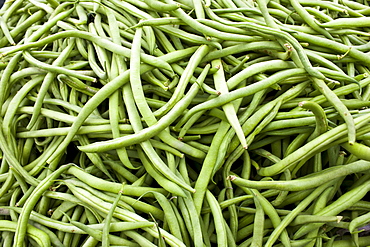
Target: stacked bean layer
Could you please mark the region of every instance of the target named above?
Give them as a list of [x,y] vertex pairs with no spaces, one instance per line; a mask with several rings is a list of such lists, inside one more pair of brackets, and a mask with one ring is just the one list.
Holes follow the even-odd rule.
[[370,189],[370,143],[369,126],[370,112],[369,41],[370,7],[361,1],[315,1],[293,0],[287,1],[239,0],[201,1],[101,0],[97,1],[16,0],[6,2],[0,11],[0,233],[1,246],[152,246],[366,246],[370,240],[368,236],[370,202],[365,197]]

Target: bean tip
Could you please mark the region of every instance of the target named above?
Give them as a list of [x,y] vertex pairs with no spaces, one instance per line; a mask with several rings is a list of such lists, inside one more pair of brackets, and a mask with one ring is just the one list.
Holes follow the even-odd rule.
[[340,223],[343,218],[343,216],[337,216],[337,223]]

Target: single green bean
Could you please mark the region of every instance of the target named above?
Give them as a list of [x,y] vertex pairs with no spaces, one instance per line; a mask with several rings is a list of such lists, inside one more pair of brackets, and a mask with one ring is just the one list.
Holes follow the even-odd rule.
[[214,220],[214,221],[218,223],[215,225],[217,237],[217,245],[220,246],[228,246],[227,243],[227,235],[226,228],[225,224],[226,224],[223,218],[221,209],[216,199],[212,193],[208,190],[206,192],[206,197],[212,213]]
[[[293,180],[285,181],[255,181],[243,179],[232,175],[228,178],[233,182],[239,186],[245,186],[250,188],[263,189],[274,189],[283,190],[298,191],[306,189],[309,189],[320,186],[322,184],[332,179],[335,179],[353,173],[355,173],[367,170],[370,163],[366,161],[360,160],[355,162],[341,166],[328,168],[318,172],[310,174],[306,177],[301,177],[297,179]],[[322,179],[326,177],[328,179]]]
[[368,26],[370,22],[370,18],[365,16],[362,17],[348,18],[338,18],[334,20],[329,21],[324,23],[321,23],[320,26],[327,28],[351,28],[362,27],[366,27]]
[[264,228],[265,214],[258,197],[256,196],[258,195],[254,195],[253,199],[254,199],[256,210],[254,217],[254,218],[253,238],[252,242],[250,246],[252,247],[256,247],[264,245],[263,244],[263,236]]
[[323,108],[318,104],[314,102],[308,101],[303,101],[299,103],[299,106],[305,109],[311,110],[314,113],[316,122],[316,126],[314,131],[310,136],[307,141],[309,141],[315,138],[321,134],[327,131],[328,127],[327,118]]
[[369,153],[370,149],[368,146],[361,143],[356,142],[351,145],[347,143],[343,143],[341,146],[345,148],[348,151],[353,154],[357,157],[364,160],[369,161],[370,161]]
[[118,204],[120,200],[121,196],[123,192],[123,185],[122,183],[122,188],[119,192],[114,201],[111,208],[108,213],[107,217],[105,219],[104,226],[102,232],[102,245],[103,247],[107,247],[110,246],[110,242],[109,235],[111,223],[114,211]]
[[184,217],[187,213],[187,219],[184,219],[185,223],[186,225],[187,223],[187,228],[189,229],[190,237],[192,237],[194,244],[194,246],[204,246],[204,241],[203,232],[201,228],[200,218],[196,213],[195,201],[190,197],[189,193],[188,192],[189,199],[183,198],[178,198],[178,206],[183,214],[184,214]]
[[212,178],[212,175],[217,158],[217,153],[219,152],[219,148],[221,144],[223,139],[227,132],[230,126],[228,122],[222,121],[219,128],[216,133],[212,141],[209,152],[207,154],[203,162],[202,168],[200,172],[194,187],[195,188],[194,201],[197,212],[199,216],[202,208],[203,202],[207,189],[209,182]]
[[[80,180],[84,182],[94,188],[110,192],[117,193],[121,190],[121,184],[107,181],[92,175],[88,173],[80,168],[72,166],[68,169],[68,171],[67,172],[75,176]],[[137,196],[141,196],[146,192],[150,190],[156,191],[160,193],[166,192],[162,189],[156,188],[131,186],[131,185],[126,184],[123,189],[124,193],[122,194],[126,195]]]

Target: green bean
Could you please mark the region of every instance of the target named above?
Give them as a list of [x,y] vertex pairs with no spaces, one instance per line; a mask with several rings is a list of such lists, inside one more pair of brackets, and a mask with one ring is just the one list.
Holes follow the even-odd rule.
[[299,106],[305,109],[311,110],[314,113],[316,122],[316,126],[314,131],[310,136],[308,139],[308,141],[309,141],[315,138],[321,134],[327,131],[328,125],[326,115],[324,111],[320,105],[314,102],[308,101],[303,101],[299,103]]
[[181,97],[185,90],[186,86],[190,80],[195,69],[199,64],[204,55],[208,52],[210,48],[206,45],[202,45],[204,46],[200,46],[190,59],[188,64],[183,72],[179,82],[170,100],[161,109],[157,111],[156,115],[162,115],[168,112],[171,107],[174,107],[174,104],[178,102],[181,98]]
[[179,223],[173,208],[172,207],[171,202],[170,202],[161,194],[152,192],[155,197],[163,209],[165,214],[165,219],[166,219],[169,226],[170,232],[176,237],[181,240],[182,240],[182,236]]
[[321,27],[320,26],[310,15],[307,11],[299,2],[300,1],[293,0],[291,0],[289,1],[294,9],[307,24],[317,32],[323,35],[327,38],[329,39],[333,39],[333,38],[327,30]]
[[[103,101],[106,96],[111,94],[114,90],[127,82],[129,75],[129,70],[116,78],[104,87],[98,91],[98,93],[94,95],[90,101],[88,102],[80,113],[79,121],[75,121],[72,126],[72,130],[68,134],[64,142],[64,144],[59,146],[59,151],[55,152],[54,157],[50,157],[50,159],[54,159],[60,151],[64,150],[69,141],[71,140],[76,132],[79,128],[79,127],[88,116],[92,112],[94,107],[93,105],[96,104],[98,105],[101,101]],[[177,52],[166,55],[164,55],[168,60],[166,61],[176,61],[177,59],[181,59],[181,57],[186,56],[183,50],[182,52]],[[195,49],[187,49],[186,54],[190,54],[187,52],[191,52]],[[163,126],[159,125],[159,128],[163,128]],[[92,108],[88,107],[87,106],[91,105],[92,105]],[[146,70],[149,70],[148,66]],[[160,132],[163,129],[159,129]],[[147,127],[144,131],[148,129]],[[168,119],[165,120],[168,121]],[[158,127],[158,125],[155,126]]]
[[[350,221],[367,214],[368,168],[367,147],[370,143],[368,122],[369,74],[367,54],[369,50],[367,28],[359,24],[341,29],[337,26],[324,26],[339,20],[354,19],[363,20],[370,12],[366,3],[356,3],[294,0],[270,1],[215,1],[171,0],[150,2],[134,1],[58,2],[54,0],[40,2],[15,0],[6,3],[0,12],[2,35],[0,39],[0,86],[1,116],[0,145],[1,219],[25,225],[26,219],[44,229],[52,243],[67,246],[125,245],[192,246],[248,246],[252,245],[281,246],[322,246],[336,244],[333,235],[349,228]],[[50,191],[36,190],[62,164],[70,162],[78,164],[65,170]],[[342,238],[359,245],[364,237],[356,230],[363,222]],[[0,242],[9,246],[19,232],[5,231]],[[121,223],[140,223],[134,228],[127,228]],[[39,245],[30,236],[24,244]],[[27,218],[22,211],[30,208],[35,203]],[[269,217],[258,221],[264,213]]]
[[[10,79],[11,75],[14,71],[16,64],[20,61],[21,55],[21,53],[19,53],[12,57],[13,58],[9,61],[8,65],[2,74],[2,76],[0,80],[0,90],[1,88],[3,92],[9,90],[8,88],[7,81]],[[1,94],[0,97],[0,101],[2,104],[4,103],[6,99],[4,99],[4,94]]]
[[[337,135],[341,135],[346,134],[346,124],[341,125],[332,129],[316,138],[295,151],[279,162],[269,167],[264,167],[259,170],[259,174],[267,175],[276,174],[292,165],[301,160],[308,157],[311,154],[315,152],[313,149],[317,150],[323,147],[337,138]],[[363,126],[363,120],[364,116],[355,119],[355,123],[358,127]],[[305,154],[299,157],[294,155],[301,152]],[[311,151],[306,152],[308,147]],[[287,163],[289,159],[289,166]],[[273,173],[272,170],[276,170]]]
[[122,194],[123,184],[121,189],[112,205],[111,209],[110,209],[106,218],[105,219],[104,225],[102,233],[102,246],[110,246],[110,242],[109,237],[110,227],[114,211],[117,206]]
[[[103,70],[105,69],[100,68],[100,67],[97,62],[95,57],[95,53],[94,48],[92,44],[87,44],[87,53],[89,64],[94,72],[99,78],[104,80],[107,79],[107,72]],[[105,64],[104,62],[103,66]]]
[[227,235],[225,227],[225,223],[222,218],[222,214],[221,209],[218,205],[217,201],[209,190],[206,191],[206,196],[208,203],[210,206],[212,213],[215,222],[219,222],[216,224],[217,244],[219,246],[226,246],[227,244]]
[[284,31],[277,30],[277,29],[264,26],[255,23],[245,22],[240,22],[237,24],[233,23],[235,22],[226,21],[222,21],[223,23],[228,24],[234,26],[243,25],[254,30],[263,32],[267,34],[271,34],[280,38],[283,40],[287,40],[294,48],[299,56],[299,57],[301,61],[300,61],[307,72],[307,73],[316,78],[324,79],[324,77],[321,72],[319,72],[312,68],[312,66],[309,61],[300,44],[298,44],[296,40],[288,33]]
[[369,222],[369,217],[370,213],[366,213],[353,219],[350,223],[348,228],[351,234],[352,234],[356,231],[359,231],[358,228],[359,227],[364,225]]
[[[165,26],[160,26],[158,27],[159,29],[176,36],[182,39],[198,44],[209,44],[217,46],[219,46],[219,44],[215,44],[209,41],[205,38],[197,35],[186,32],[180,29],[177,29],[170,26],[164,25]],[[115,6],[118,6],[137,17],[140,19],[153,19],[153,17],[147,13],[136,7],[127,2],[114,1]]]
[[4,14],[4,19],[6,20],[11,17],[10,16],[14,14],[14,13],[17,9],[22,3],[22,1],[15,1],[14,4],[10,5],[11,4],[7,4],[3,7],[5,7],[4,11],[2,11],[3,16]]
[[[272,102],[277,103],[275,105],[267,115],[260,123],[259,127],[258,125],[251,133],[250,132],[246,140],[247,141],[247,145],[250,145],[253,141],[256,135],[261,132],[262,129],[274,118],[277,113],[278,109],[280,108],[281,102],[280,100]],[[243,127],[247,125],[247,122],[243,124]]]
[[[266,198],[261,195],[261,193],[254,189],[251,189],[251,192],[257,196],[260,200],[261,205],[263,209],[266,214],[270,219],[272,223],[275,228],[281,223],[281,221],[275,209],[274,208]],[[290,246],[290,240],[286,230],[283,230],[281,233],[280,238],[281,242],[285,245],[283,246]]]
[[254,199],[256,210],[254,218],[254,224],[252,241],[251,246],[255,247],[256,246],[262,246],[263,244],[263,234],[264,228],[265,214],[258,197],[256,196],[258,195],[254,195],[253,199]]
[[166,12],[175,10],[180,7],[177,4],[173,3],[174,4],[163,3],[159,1],[154,1],[144,0],[145,3],[149,5],[148,6],[157,11],[164,11]]
[[306,34],[302,32],[293,31],[295,32],[292,32],[292,36],[293,36],[300,40],[309,42],[316,45],[329,48],[335,50],[336,52],[340,52],[344,53],[348,52],[348,55],[357,60],[362,62],[367,63],[365,58],[364,53],[356,49],[350,48],[347,46],[343,44],[333,41],[315,36],[315,38],[311,37],[313,36],[311,35]]
[[287,70],[278,72],[267,78],[263,80],[247,86],[243,88],[237,89],[232,91],[227,94],[221,95],[216,98],[214,98],[198,105],[189,110],[180,121],[182,123],[186,122],[193,114],[199,111],[216,107],[221,106],[227,103],[242,97],[245,97],[257,92],[262,89],[267,88],[272,85],[285,78],[289,77],[298,73],[304,73],[303,69],[289,69]]
[[149,246],[153,247],[158,246],[162,246],[160,245],[154,245],[151,241],[146,238],[142,236],[138,233],[134,231],[127,231],[126,230],[125,235],[131,238],[141,246]]
[[[80,217],[83,210],[84,210],[82,206],[77,206],[76,209],[75,207],[69,216],[67,213],[64,213],[64,215],[63,219],[65,218],[69,221],[75,221]],[[63,240],[63,244],[67,246],[71,246],[71,243],[73,239],[73,234],[69,233],[64,233]]]
[[[110,57],[107,52],[105,48],[104,50],[101,46],[99,46],[92,42],[92,46],[91,45],[89,50],[88,48],[88,53],[91,53],[92,56],[96,53],[97,58],[102,67],[102,70],[97,64],[96,66],[95,58],[88,59],[92,62],[91,65],[95,67],[102,80],[106,79],[107,75],[105,74],[109,73],[105,71],[110,71]],[[102,38],[106,39],[105,33],[101,26],[101,22],[97,20],[101,20],[101,15],[97,15],[94,19],[94,23],[90,23],[88,26],[89,30],[89,33],[96,35]],[[95,49],[95,53],[94,51],[92,47],[94,47]]]
[[[10,31],[10,36],[15,37],[19,34],[25,30],[33,24],[40,20],[46,13],[42,10],[38,10],[38,11],[29,16],[27,19],[17,25],[11,30]],[[0,43],[1,47],[5,46],[8,42],[8,41],[6,37],[2,37],[0,40]],[[14,6],[16,5],[11,5]]]
[[[227,205],[229,214],[229,225],[230,225],[229,229],[231,234],[230,238],[234,239],[235,242],[235,240],[237,235],[238,227],[239,229],[238,214],[236,205],[233,203],[229,205]],[[239,157],[238,155],[234,156],[235,155],[231,155],[225,159],[225,154],[221,154],[218,158],[224,160],[225,164],[222,173],[225,178],[229,173],[231,168],[231,166]],[[223,182],[226,189],[225,195],[228,200],[223,200],[223,201],[219,203],[222,210],[223,204],[227,201],[233,201],[235,193],[234,192],[231,188],[232,188],[232,186],[231,181],[227,180],[228,179],[223,179]],[[231,134],[231,131],[227,132]],[[214,172],[216,171],[214,168]]]
[[[0,130],[0,147],[1,149],[4,153],[4,155],[10,164],[24,177],[26,181],[32,185],[36,185],[38,184],[38,180],[30,175],[21,165],[16,158],[10,149],[7,145],[3,145],[7,143],[6,138],[2,130]],[[1,122],[0,120],[0,124],[2,124]]]
[[[239,120],[236,114],[236,111],[233,103],[229,103],[222,106],[223,110],[224,111],[228,121],[236,133],[242,146],[246,149],[247,145],[243,131],[239,122]],[[212,61],[212,66],[218,69],[218,73],[217,71],[213,76],[214,76],[216,90],[217,90],[222,94],[227,94],[229,91],[227,86],[223,67],[220,59],[217,59]]]
[[[12,50],[6,51],[1,56],[5,56],[8,54],[13,53],[17,51],[24,50],[33,47],[42,46],[48,43],[61,38],[70,37],[82,38],[90,41],[114,53],[122,55],[126,57],[130,57],[130,50],[119,45],[115,44],[107,39],[103,39],[96,35],[85,31],[73,30],[67,30],[69,31],[64,31],[44,38],[38,41],[32,42],[13,48]],[[160,59],[146,54],[141,54],[143,61],[149,64],[163,68],[172,71],[171,67],[166,63]],[[51,67],[47,65],[43,66]],[[57,69],[61,71],[61,68]],[[32,58],[29,56],[30,60]]]
[[[101,231],[94,229],[92,229],[85,225],[77,221],[72,220],[70,219],[71,224],[75,225],[76,226],[82,230],[87,233],[95,239],[99,241],[102,241],[103,236]],[[128,246],[138,246],[136,245],[130,241],[119,237],[114,235],[109,235],[109,241],[113,244],[124,244]]]
[[69,210],[73,208],[77,205],[75,202],[68,201],[64,201],[54,210],[53,211],[51,217],[51,219],[55,219],[55,220],[59,219],[63,217],[63,213],[68,211]]
[[[38,245],[43,247],[50,246],[51,246],[51,244],[49,236],[43,231],[29,224],[26,225],[25,233],[31,237],[32,239],[36,241]],[[1,220],[0,223],[0,227],[1,231],[9,231],[16,232],[17,224],[17,222],[15,222],[7,220]]]
[[[171,146],[166,144],[159,141],[157,141],[153,139],[150,140],[150,141],[153,146],[154,147],[163,150],[167,151],[169,153],[176,155],[178,157],[182,158],[184,157],[184,153],[179,152],[179,151]],[[189,142],[186,140],[181,140],[184,141]],[[196,139],[198,139],[197,137]]]
[[46,233],[49,237],[52,245],[57,246],[64,247],[63,243],[59,240],[55,233],[50,230],[46,227],[40,224],[35,222],[31,222],[30,224]]
[[0,26],[5,37],[11,45],[15,45],[15,43],[6,24],[3,19],[4,18],[0,18]]
[[[254,138],[254,136],[260,132],[263,128],[266,129],[272,124],[271,121],[275,116],[283,100],[288,99],[298,93],[306,87],[306,83],[302,83],[298,85],[293,89],[288,91],[280,97],[271,102],[266,104],[253,114],[248,120],[243,123],[242,127],[245,135],[249,135],[247,142],[251,142]],[[229,150],[234,150],[235,148],[234,142],[230,144]],[[261,122],[261,123],[257,128],[256,125]]]
[[[306,177],[302,177],[298,179],[286,181],[255,181],[247,180],[234,176],[230,176],[229,179],[233,182],[239,186],[246,186],[250,188],[263,189],[270,188],[282,190],[298,191],[303,189],[309,189],[320,186],[322,184],[328,181],[328,179],[324,180],[323,181],[323,177],[330,177],[330,179],[334,179],[353,173],[364,171],[368,168],[364,168],[370,164],[365,161],[360,160],[349,164],[337,167],[332,167],[316,173],[311,174]],[[354,168],[354,170],[350,169]],[[359,168],[359,170],[356,169]]]
[[[231,33],[227,33],[227,35],[225,32],[219,31],[208,26],[204,25],[197,21],[192,18],[188,15],[180,8],[177,9],[170,12],[173,14],[177,17],[182,20],[187,24],[200,31],[206,35],[210,37],[219,38],[228,40],[243,41],[248,42],[253,41],[256,39],[253,37],[249,36],[245,36]],[[173,1],[171,0],[167,0],[164,2],[168,3],[172,3]]]
[[[352,190],[347,192],[337,199],[336,201],[319,211],[316,215],[324,216],[325,215],[335,215],[343,211],[356,202],[362,199],[367,192],[368,192],[370,184],[369,183],[365,183]],[[293,238],[295,239],[300,237],[304,235],[310,231],[319,227],[323,224],[321,223],[312,223],[301,227],[294,235]]]
[[[181,238],[185,245],[188,246],[190,243],[189,233],[186,228],[182,214],[181,216],[179,210],[179,205],[175,205],[175,203],[172,203],[170,204],[176,217],[177,222],[178,222],[181,233]],[[179,203],[178,201],[177,204]]]
[[[228,26],[219,22],[213,20],[205,19],[204,19],[200,18],[202,19],[197,19],[199,22],[203,24],[218,30],[224,32],[228,32],[238,34],[244,34],[246,35],[251,34],[245,30],[241,29],[242,28]],[[255,37],[255,41],[257,41],[260,39],[257,37]]]
[[[47,90],[54,79],[56,75],[54,74],[56,73],[49,72],[45,77],[41,86],[40,91],[36,100],[35,105],[35,110],[27,127],[27,128],[31,128],[35,123],[40,113],[43,100],[46,94],[46,90]],[[67,58],[74,47],[75,43],[73,38],[67,47],[67,48],[63,50],[61,54],[52,64],[52,66],[60,66]],[[88,78],[82,77],[80,78],[82,79],[86,79]]]
[[27,224],[30,213],[37,201],[41,196],[44,191],[49,188],[50,185],[54,182],[53,180],[55,179],[72,166],[70,165],[66,165],[62,166],[47,177],[39,183],[28,199],[27,199],[20,215],[20,216],[16,229],[16,233],[14,241],[14,246],[22,246],[24,241],[24,237],[26,233],[27,228]]
[[[111,180],[115,180],[113,178],[106,167],[105,167],[101,158],[98,154],[94,153],[88,153],[86,154],[93,164],[101,171]],[[80,144],[81,145],[87,145],[90,143],[87,137],[85,136],[80,136],[76,138],[78,139],[77,140]]]
[[[271,202],[272,205],[275,206],[275,207],[280,205],[286,198],[289,192],[287,191],[281,191],[277,197],[276,197],[274,201]],[[285,170],[287,171],[284,171],[284,179],[289,180],[291,180],[292,176],[291,172],[289,170]]]
[[212,172],[214,168],[217,158],[217,153],[219,152],[219,148],[221,144],[221,142],[224,137],[230,126],[226,121],[222,121],[214,137],[208,153],[207,154],[204,161],[203,160],[203,165],[197,180],[194,187],[196,192],[194,195],[194,200],[198,216],[201,210],[207,186],[208,186],[209,182],[212,178]]
[[367,27],[368,24],[370,20],[370,18],[363,16],[365,17],[347,18],[340,18],[333,20],[320,24],[320,26],[330,28],[348,28],[363,27]]
[[[109,102],[111,107],[109,107],[110,113],[110,123],[112,127],[112,133],[114,139],[120,136],[119,119],[119,109],[118,105],[120,105],[119,94],[120,93],[116,92],[111,95]],[[119,71],[126,69],[126,64],[124,63],[119,55],[113,54],[112,61],[111,70],[109,74],[111,78],[115,78],[119,75]],[[107,9],[108,22],[111,23],[110,27],[113,38],[113,42],[120,45],[120,38],[117,34],[118,32],[118,27],[113,24],[116,20],[115,16],[110,9]],[[124,166],[133,170],[134,166],[129,159],[126,148],[121,148],[116,150],[119,158]]]
[[[79,234],[84,234],[84,232],[78,228],[69,223],[65,222],[58,221],[36,212],[32,211],[30,216],[30,220],[34,221],[42,225],[58,230],[66,232],[73,232]],[[110,232],[117,232],[136,229],[144,227],[151,227],[155,224],[152,222],[111,222]],[[104,223],[100,223],[98,224],[90,224],[89,227],[93,229],[102,230],[104,227]],[[2,207],[2,210],[8,209],[11,210],[16,211],[20,213],[22,209],[20,208],[6,206],[8,207]]]
[[195,200],[191,199],[191,198],[188,192],[188,197],[189,199],[182,198],[178,198],[179,201],[178,201],[180,209],[183,209],[180,211],[184,213],[182,214],[188,214],[188,220],[184,219],[186,224],[187,222],[190,235],[193,239],[194,243],[194,246],[203,246],[204,244],[203,238],[203,233],[201,227],[200,221],[200,217],[198,216],[197,218],[196,213],[196,209]]
[[[183,144],[177,141],[176,142],[172,139],[168,139],[166,132],[160,132],[167,126],[163,126],[164,124],[165,123],[169,121],[173,121],[176,117],[187,105],[188,104],[184,102],[189,102],[189,101],[188,97],[185,97],[179,101],[171,110],[171,111],[159,120],[154,124],[147,128],[137,133],[144,136],[142,137],[146,139],[151,137],[150,136],[162,133],[161,135],[165,138],[167,138],[167,142],[170,142],[178,148],[185,153],[196,156],[201,157],[203,157],[204,153],[203,152],[199,152],[195,150],[191,150],[187,151],[187,150],[179,146]],[[194,90],[197,90],[198,86],[194,83],[193,90],[186,95],[192,98],[192,94],[198,92]],[[86,152],[88,147],[89,146],[84,146],[86,147],[80,147],[82,151],[84,148]],[[148,137],[148,134],[144,134],[145,132],[149,132],[151,133]],[[155,129],[155,132],[152,132],[151,129]],[[98,149],[102,149],[103,147],[101,147]],[[139,140],[135,140],[135,142],[137,141]],[[107,146],[104,147],[105,148],[107,148]],[[94,151],[92,150],[90,149],[90,151]],[[126,137],[130,138],[129,136]],[[122,139],[125,138],[124,136]],[[197,153],[193,152],[196,151]]]
[[179,180],[181,181],[177,176],[176,179],[171,179],[171,180],[166,177],[165,177],[154,168],[148,159],[145,155],[143,151],[139,151],[139,156],[145,168],[152,177],[166,190],[177,196],[187,197],[183,190],[180,186],[184,187],[186,185],[190,187],[191,186],[184,183],[184,185],[180,185],[172,181],[175,180]]
[[161,17],[161,18],[143,19],[138,22],[139,23],[129,28],[133,29],[137,28],[137,27],[152,26],[168,25],[183,24],[183,21],[176,17]]
[[[14,169],[9,169],[9,171],[5,180],[2,185],[1,189],[0,190],[0,197],[4,196],[8,191],[11,187],[15,181],[15,178],[13,173],[14,171]],[[1,166],[5,166],[5,162],[1,164],[3,165]]]
[[142,83],[140,79],[140,56],[137,55],[140,53],[140,42],[142,34],[142,28],[137,28],[135,34],[134,40],[133,41],[132,54],[130,62],[130,66],[131,70],[130,75],[130,79],[131,87],[133,98],[137,106],[138,110],[143,116],[145,122],[149,125],[153,125],[157,121],[151,111],[149,107],[146,103],[145,98],[142,87]]
[[50,65],[37,60],[33,57],[31,55],[28,51],[24,51],[24,56],[26,60],[30,63],[35,65],[35,66],[48,71],[56,73],[60,73],[72,76],[74,76],[80,79],[89,81],[94,82],[96,81],[96,79],[84,74],[80,73],[76,73],[76,71],[70,70],[62,67],[58,67],[54,65]]
[[351,145],[350,145],[347,143],[342,144],[342,145],[345,149],[353,154],[357,157],[361,159],[369,161],[368,152],[369,154],[369,147],[363,144],[356,142]]
[[[193,127],[192,126],[199,118],[205,111],[200,111],[193,115],[184,125],[180,130],[179,135],[178,133],[178,138],[181,139],[186,135],[184,134],[206,134],[215,133],[219,127],[219,123],[211,124],[207,126]],[[180,128],[180,125],[179,127],[177,123],[173,129],[176,131]],[[226,117],[223,121],[227,121]]]
[[[334,245],[332,246],[345,247],[353,246],[353,241],[352,239],[346,240],[334,240],[332,244]],[[369,236],[364,236],[366,237],[360,237],[359,240],[359,246],[366,246],[366,245],[370,239]],[[329,247],[329,245],[326,245],[326,247]]]
[[229,89],[233,89],[238,83],[244,79],[261,72],[266,70],[267,68],[272,70],[279,69],[292,68],[294,67],[292,63],[280,60],[272,60],[268,61],[254,64],[243,70],[232,77],[227,81]]
[[[83,201],[90,205],[93,205],[100,208],[98,209],[106,213],[108,212],[111,204],[107,203],[88,192],[82,189],[73,186],[69,183],[69,187],[73,192],[77,196]],[[143,221],[147,221],[140,216],[136,214],[120,208],[116,208],[115,213],[114,211],[114,216],[125,221],[134,222]],[[179,240],[163,230],[161,232],[165,238],[167,242],[171,245],[175,244],[178,246],[184,246]],[[157,231],[151,228],[142,228],[154,237],[158,237]]]
[[[140,145],[143,150],[159,173],[158,175],[161,174],[165,177],[182,187],[190,191],[193,191],[193,188],[186,184],[171,171],[161,159],[158,155],[154,150],[149,141],[143,141]],[[132,87],[127,84],[124,88],[124,99],[127,105],[129,117],[133,126],[135,132],[142,130],[142,127],[139,115],[137,111],[134,107],[134,97],[132,92]],[[149,168],[150,164],[149,162],[144,162],[147,160],[143,154],[142,156],[143,162],[147,163],[147,168]],[[179,196],[184,194],[180,192],[181,190],[179,188],[174,190]],[[154,169],[150,169],[153,171],[152,176],[156,173]],[[170,187],[166,187],[167,189],[171,189]],[[160,178],[160,176],[156,178]]]
[[322,80],[317,79],[313,79],[319,89],[327,98],[330,103],[333,104],[334,108],[337,109],[338,113],[342,116],[348,127],[348,142],[351,146],[355,141],[355,128],[353,119],[345,105],[341,102],[337,96],[332,92]]
[[[305,61],[301,61],[300,57],[299,57],[297,52],[293,49],[292,45],[288,43],[280,37],[278,37],[277,40],[282,47],[287,51],[281,55],[281,54],[274,52],[269,55],[275,56],[284,60],[291,56],[295,64],[300,67],[310,67],[309,63],[308,66]],[[258,6],[265,21],[268,26],[275,29],[279,31],[281,30],[273,18],[270,14],[271,11],[267,8],[267,3],[262,2],[264,1],[258,1]],[[277,55],[272,55],[275,53]],[[293,46],[295,46],[294,43]]]
[[66,2],[62,4],[61,4],[55,9],[50,17],[47,22],[42,25],[41,28],[38,29],[32,34],[28,37],[28,41],[34,41],[40,38],[44,33],[49,31],[51,27],[52,27],[59,21],[67,17],[74,11],[75,5],[73,5],[71,9],[69,9],[66,11],[61,11],[63,10],[68,6],[74,3],[71,3]]
[[[79,168],[72,166],[68,169],[68,171],[67,172],[75,176],[80,180],[91,186],[91,187],[99,189],[110,192],[117,193],[121,190],[121,185],[118,183],[111,182],[101,179],[86,172]],[[131,195],[140,196],[149,190],[156,191],[160,193],[164,193],[163,189],[148,188],[133,186],[126,184],[123,189],[124,193],[122,194],[127,195]]]

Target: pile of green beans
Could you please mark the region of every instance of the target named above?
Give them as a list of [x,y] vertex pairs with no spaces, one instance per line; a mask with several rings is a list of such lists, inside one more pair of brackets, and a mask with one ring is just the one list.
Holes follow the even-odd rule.
[[7,0],[0,12],[0,246],[48,246],[146,246],[202,247],[206,246],[327,247],[367,246],[370,241],[370,202],[366,196],[370,190],[370,44],[370,7],[368,1],[272,0],[75,0]]

